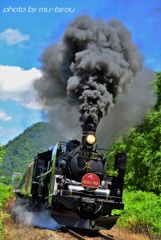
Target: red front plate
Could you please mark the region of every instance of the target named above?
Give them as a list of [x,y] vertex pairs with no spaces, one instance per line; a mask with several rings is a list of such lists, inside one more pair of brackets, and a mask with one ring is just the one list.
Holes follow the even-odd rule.
[[82,179],[81,183],[83,187],[94,188],[98,189],[96,188],[98,188],[100,184],[100,180],[98,176],[96,174],[92,173],[88,173],[84,175]]

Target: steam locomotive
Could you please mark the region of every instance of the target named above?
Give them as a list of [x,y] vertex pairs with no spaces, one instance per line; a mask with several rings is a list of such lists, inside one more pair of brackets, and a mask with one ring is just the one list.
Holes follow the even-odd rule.
[[106,229],[111,229],[115,224],[119,216],[120,215],[113,215],[112,210],[116,209],[123,210],[124,206],[122,201],[123,187],[126,163],[126,153],[118,153],[115,157],[114,169],[117,170],[117,176],[107,176],[106,171],[106,159],[101,151],[96,144],[96,136],[94,130],[83,130],[81,142],[77,140],[71,140],[67,143],[63,142],[59,142],[51,149],[41,153],[38,153],[33,162],[29,164],[25,175],[19,187],[16,192],[23,197],[32,199],[32,201],[41,203],[46,208],[50,209],[51,215],[58,224],[78,228],[95,230]]

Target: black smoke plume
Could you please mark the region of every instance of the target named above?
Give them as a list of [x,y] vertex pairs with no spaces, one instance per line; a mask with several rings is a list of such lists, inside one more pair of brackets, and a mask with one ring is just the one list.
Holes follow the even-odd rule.
[[[143,59],[137,48],[132,41],[130,33],[120,20],[110,20],[108,23],[101,20],[94,20],[87,16],[80,16],[70,23],[61,39],[59,43],[49,46],[43,53],[41,57],[42,67],[42,77],[38,80],[35,81],[35,87],[38,93],[39,97],[43,104],[47,107],[49,115],[53,117],[53,112],[55,115],[55,109],[59,109],[60,111],[67,108],[69,103],[77,103],[82,127],[98,128],[97,127],[102,117],[116,104],[118,97],[121,93],[126,91],[133,78],[141,69]],[[57,107],[62,105],[62,109],[61,110]],[[72,112],[68,111],[69,116]],[[69,121],[67,117],[65,121]],[[70,115],[69,119],[72,119]]]

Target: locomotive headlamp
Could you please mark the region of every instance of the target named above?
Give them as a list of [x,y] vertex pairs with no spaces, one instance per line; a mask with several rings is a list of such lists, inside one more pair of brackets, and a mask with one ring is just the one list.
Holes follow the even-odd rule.
[[89,134],[86,139],[87,143],[92,144],[94,144],[96,140],[96,137],[94,136],[95,135]]

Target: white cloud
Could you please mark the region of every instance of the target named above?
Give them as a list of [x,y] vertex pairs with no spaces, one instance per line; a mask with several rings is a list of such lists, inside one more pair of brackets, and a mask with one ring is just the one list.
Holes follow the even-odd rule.
[[1,109],[0,110],[0,120],[7,121],[11,121],[12,119],[12,117],[8,115]]
[[0,100],[6,100],[8,99],[20,102],[22,105],[30,109],[40,109],[40,105],[39,107],[37,100],[36,102],[37,94],[33,87],[33,82],[36,78],[40,78],[41,74],[41,71],[35,68],[29,69],[30,70],[25,70],[19,67],[15,66],[6,66],[0,65]]
[[0,41],[3,41],[9,45],[13,45],[18,44],[23,41],[31,39],[30,38],[30,36],[25,34],[22,34],[19,30],[15,29],[14,29],[9,28],[4,31],[5,32],[0,33]]

